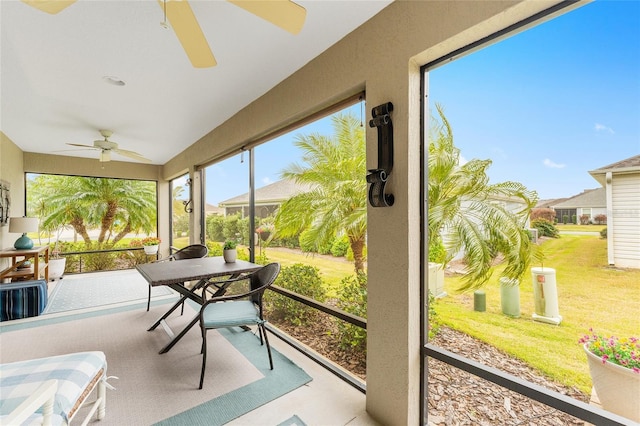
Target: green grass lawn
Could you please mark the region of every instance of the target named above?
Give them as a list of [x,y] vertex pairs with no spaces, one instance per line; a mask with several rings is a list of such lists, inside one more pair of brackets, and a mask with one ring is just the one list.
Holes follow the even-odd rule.
[[[329,258],[325,256],[316,256],[309,254],[285,250],[281,251],[276,248],[261,248],[270,262],[279,262],[283,268],[298,263],[311,265],[318,268],[322,279],[326,286],[328,297],[336,297],[340,282],[345,277],[355,275],[354,266],[353,262],[345,262],[343,258]],[[173,239],[173,246],[179,248],[185,247],[188,243],[188,237],[182,237]]]
[[637,336],[640,329],[640,270],[617,270],[607,266],[606,240],[591,236],[564,235],[560,238],[543,242],[546,255],[544,266],[556,269],[559,312],[563,319],[559,326],[533,321],[534,304],[531,274],[524,277],[520,286],[520,300],[521,316],[515,320],[501,313],[500,290],[497,276],[482,289],[486,292],[487,307],[486,312],[474,312],[473,307],[473,293],[457,294],[456,290],[460,283],[460,277],[445,277],[445,288],[449,296],[437,301],[436,306],[439,321],[444,324],[488,343],[526,362],[549,377],[569,386],[574,386],[586,393],[590,393],[591,383],[585,354],[577,340],[591,328],[605,335],[617,335],[623,337]]
[[340,282],[345,277],[355,275],[354,264],[351,262],[345,262],[343,258],[337,258],[333,259],[325,256],[314,256],[311,254],[306,254],[267,248],[266,253],[267,257],[270,262],[279,262],[283,268],[298,263],[308,264],[318,268],[322,279],[326,286],[327,293],[329,297],[336,297]]
[[559,231],[588,232],[597,232],[599,233],[602,229],[606,228],[606,225],[596,225],[592,224],[588,225],[572,224],[557,224],[556,226]]

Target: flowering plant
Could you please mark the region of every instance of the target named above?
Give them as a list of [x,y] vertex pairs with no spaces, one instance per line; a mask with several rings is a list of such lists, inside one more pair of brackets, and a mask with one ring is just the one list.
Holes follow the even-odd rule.
[[161,241],[159,238],[155,237],[147,237],[141,240],[143,246],[148,246],[159,245]]
[[615,336],[605,337],[596,333],[590,328],[590,333],[580,339],[579,343],[584,344],[586,349],[597,356],[601,357],[603,364],[608,361],[626,368],[630,369],[634,372],[640,374],[640,339],[635,337],[625,338],[619,338]]

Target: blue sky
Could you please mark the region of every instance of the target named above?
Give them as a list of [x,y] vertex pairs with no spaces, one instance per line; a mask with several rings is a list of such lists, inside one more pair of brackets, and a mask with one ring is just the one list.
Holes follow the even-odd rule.
[[465,159],[477,158],[494,160],[489,172],[492,182],[511,180],[518,181],[537,191],[541,199],[567,197],[600,185],[587,172],[640,153],[640,1],[601,1],[594,2],[455,61],[433,70],[429,76],[430,102],[444,105],[446,116],[453,128],[454,140]]
[[[640,153],[640,1],[632,0],[621,1],[599,0],[435,69],[429,73],[429,97],[431,105],[440,102],[453,129],[454,139],[464,159],[490,159],[494,162],[488,172],[492,182],[517,181],[538,192],[540,199],[568,197],[600,185],[587,172]],[[279,180],[280,171],[299,157],[291,142],[298,134],[312,132],[332,135],[331,118],[327,118],[256,148],[256,187]],[[248,162],[241,163],[239,156],[210,167],[207,172],[207,203],[214,204],[247,191]],[[361,116],[360,104],[349,108],[356,116]],[[370,106],[365,111],[367,123]]]

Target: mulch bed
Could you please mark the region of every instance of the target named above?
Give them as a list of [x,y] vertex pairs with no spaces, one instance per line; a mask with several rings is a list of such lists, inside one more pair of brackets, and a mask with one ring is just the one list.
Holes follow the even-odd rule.
[[[436,426],[463,425],[514,425],[541,426],[584,425],[585,422],[514,392],[436,360],[429,358],[428,399],[429,423]],[[584,402],[589,402],[589,397],[575,388],[569,388],[549,380],[525,363],[514,358],[485,343],[447,327],[441,327],[437,335],[431,343],[455,353],[484,364],[501,370],[523,379]],[[299,327],[271,320],[277,327],[362,379],[366,380],[366,357],[364,353],[342,350],[335,336],[337,331],[335,322],[323,313],[311,324]]]

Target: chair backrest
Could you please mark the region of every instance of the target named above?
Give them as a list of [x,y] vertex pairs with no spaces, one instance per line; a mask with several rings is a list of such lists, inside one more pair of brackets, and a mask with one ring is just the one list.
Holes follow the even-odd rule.
[[202,258],[208,255],[208,249],[205,245],[199,244],[193,244],[195,245],[190,245],[178,251],[170,256],[175,260],[179,260],[197,258]]
[[251,300],[261,306],[263,293],[268,287],[274,283],[280,271],[280,263],[271,263],[266,265],[251,275],[250,280],[250,284],[251,290],[262,289],[251,296]]

